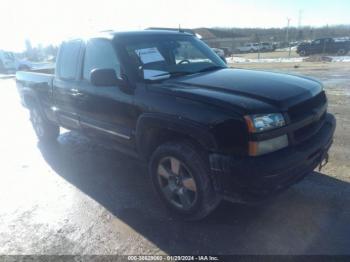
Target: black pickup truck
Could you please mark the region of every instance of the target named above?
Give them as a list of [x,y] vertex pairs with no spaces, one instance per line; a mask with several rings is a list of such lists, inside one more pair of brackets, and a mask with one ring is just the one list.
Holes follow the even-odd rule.
[[320,38],[322,39],[317,39],[315,40],[310,43],[305,42],[298,45],[297,48],[297,53],[301,56],[306,56],[314,54],[334,54],[341,55],[341,56],[345,55],[349,52],[350,48],[350,40],[339,39],[329,38]]
[[166,205],[174,214],[186,219],[200,219],[210,213],[222,199],[243,202],[255,202],[282,191],[303,178],[324,161],[332,141],[335,128],[335,118],[327,112],[327,99],[321,83],[310,78],[269,72],[228,68],[224,62],[202,41],[187,33],[150,30],[136,32],[102,33],[87,39],[75,39],[64,42],[59,50],[55,75],[26,72],[17,72],[17,85],[23,104],[30,110],[32,123],[38,137],[43,142],[55,142],[61,126],[68,129],[77,130],[97,141],[148,163],[149,171],[156,190]]

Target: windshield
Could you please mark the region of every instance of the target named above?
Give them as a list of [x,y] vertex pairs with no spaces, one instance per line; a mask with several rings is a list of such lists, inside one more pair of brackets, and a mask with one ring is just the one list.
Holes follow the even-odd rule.
[[141,79],[148,80],[155,80],[164,79],[177,76],[197,73],[209,70],[213,70],[226,67],[226,65],[210,48],[197,38],[187,35],[161,35],[163,36],[151,37],[136,37],[127,40],[129,41],[122,44],[132,64],[133,68]]

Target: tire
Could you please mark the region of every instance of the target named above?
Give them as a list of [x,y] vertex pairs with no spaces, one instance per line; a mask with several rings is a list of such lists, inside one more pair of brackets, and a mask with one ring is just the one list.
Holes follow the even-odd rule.
[[158,147],[152,155],[149,164],[149,170],[153,184],[162,201],[173,216],[185,220],[199,220],[205,217],[217,207],[221,200],[214,189],[210,177],[210,173],[208,163],[205,159],[203,151],[194,147],[190,142],[168,142]]
[[347,51],[344,49],[340,49],[337,51],[337,55],[342,56],[346,55]]
[[59,135],[60,131],[60,127],[47,120],[46,118],[43,114],[42,111],[39,106],[35,105],[34,105],[30,107],[30,118],[32,125],[37,137],[38,138],[40,142],[50,143],[54,143]]
[[306,51],[305,50],[301,50],[300,52],[299,50],[299,55],[303,57],[308,55]]
[[4,65],[2,61],[0,59],[0,73],[6,73],[6,70]]

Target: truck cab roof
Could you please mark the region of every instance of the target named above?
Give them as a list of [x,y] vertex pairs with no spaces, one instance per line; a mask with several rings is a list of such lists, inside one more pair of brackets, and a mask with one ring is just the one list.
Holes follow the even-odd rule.
[[99,32],[95,34],[91,34],[87,36],[68,39],[66,41],[78,40],[82,39],[101,38],[112,40],[118,38],[142,37],[160,36],[169,35],[180,35],[195,36],[192,34],[187,32],[170,30],[158,29],[147,29],[147,30],[125,31],[120,31],[108,30]]

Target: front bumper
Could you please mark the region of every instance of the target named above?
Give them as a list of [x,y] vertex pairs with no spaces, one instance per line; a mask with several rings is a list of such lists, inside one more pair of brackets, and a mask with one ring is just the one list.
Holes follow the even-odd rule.
[[312,172],[323,160],[327,153],[333,141],[333,135],[335,130],[336,122],[334,116],[327,113],[324,123],[320,130],[308,140],[301,144],[295,146],[291,146],[273,153],[257,157],[240,157],[217,154],[210,154],[210,166],[215,189],[227,199],[240,202],[247,202],[258,201],[274,194],[280,192],[304,178],[308,174]]

